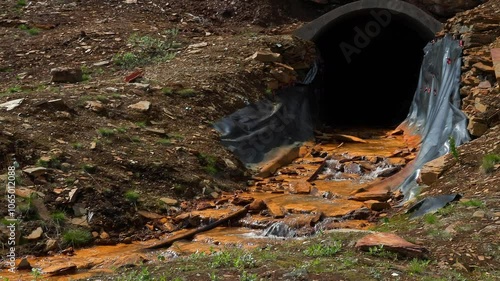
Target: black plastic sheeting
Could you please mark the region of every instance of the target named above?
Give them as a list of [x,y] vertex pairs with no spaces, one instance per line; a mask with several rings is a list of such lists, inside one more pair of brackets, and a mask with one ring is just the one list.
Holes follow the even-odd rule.
[[432,160],[450,152],[450,136],[454,139],[457,146],[470,140],[467,128],[467,119],[465,115],[460,109],[461,100],[459,91],[461,70],[461,59],[462,49],[459,41],[455,40],[449,35],[435,42],[429,43],[424,49],[424,57],[417,89],[408,116],[402,124],[410,129],[412,133],[420,135],[422,139],[420,150],[415,161],[415,171],[399,188],[408,200],[417,195],[420,191],[416,180],[423,165]]
[[426,198],[418,202],[407,211],[407,213],[411,213],[410,218],[415,218],[424,215],[428,213],[435,213],[440,209],[446,206],[451,202],[460,200],[463,197],[459,194],[450,194],[448,195],[442,195],[431,197]]
[[214,126],[221,134],[221,142],[238,157],[242,162],[248,166],[261,162],[265,159],[266,154],[274,148],[290,145],[312,139],[313,135],[313,129],[309,106],[308,97],[312,88],[305,85],[298,85],[278,91],[274,98],[261,101],[241,109],[217,122]]

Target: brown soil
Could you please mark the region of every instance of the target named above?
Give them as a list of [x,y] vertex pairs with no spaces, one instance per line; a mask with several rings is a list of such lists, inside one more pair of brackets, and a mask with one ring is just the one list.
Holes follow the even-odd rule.
[[[303,21],[311,20],[337,4],[320,5],[307,1],[167,1],[127,4],[122,1],[31,1],[28,7],[17,6],[13,1],[0,2],[0,103],[19,98],[25,98],[22,105],[11,111],[0,111],[0,170],[6,172],[15,157],[21,168],[36,164],[44,155],[53,158],[47,177],[31,178],[21,173],[19,185],[36,191],[50,214],[60,209],[72,219],[75,205],[81,205],[94,214],[89,227],[97,233],[106,232],[111,236],[108,242],[96,239],[95,243],[114,243],[158,237],[161,233],[145,228],[147,219],[137,213],[137,209],[172,215],[191,209],[197,200],[210,196],[211,192],[234,191],[246,188],[248,173],[235,157],[218,143],[218,134],[210,127],[213,122],[248,103],[262,98],[271,81],[270,70],[279,66],[246,60],[252,53],[280,44],[285,45],[282,55],[287,63],[311,63],[314,59],[314,49],[310,44],[287,36]],[[443,269],[458,262],[470,270],[478,266],[496,269],[498,265],[498,249],[489,249],[498,246],[498,238],[495,233],[477,239],[474,234],[491,225],[498,227],[499,169],[485,175],[479,167],[484,153],[493,151],[499,153],[498,127],[490,129],[489,134],[459,148],[460,159],[426,194],[460,192],[468,199],[474,198],[485,202],[485,215],[481,220],[471,217],[476,208],[463,208],[463,220],[471,222],[467,231],[460,231],[450,239],[434,240],[428,245],[435,259],[443,262]],[[123,82],[124,77],[132,72],[111,64],[93,66],[99,62],[112,59],[114,55],[130,51],[127,41],[132,34],[157,36],[159,32],[173,28],[180,30],[176,40],[182,44],[172,61],[144,67],[145,74],[141,82],[150,84],[150,88],[145,90]],[[74,84],[55,84],[50,82],[50,69],[58,66],[84,66],[88,81]],[[26,236],[39,226],[43,226],[45,236],[60,239],[57,224],[30,218],[26,212],[23,217],[28,221],[20,226],[21,235]],[[18,255],[30,254],[41,255],[46,253],[44,241],[24,243]],[[137,113],[126,107],[142,100],[151,101],[152,107],[147,113]],[[424,228],[417,231],[401,232],[424,244],[428,238]],[[158,202],[159,197],[178,198],[181,202],[178,207],[169,207]],[[86,101],[102,101],[104,109],[98,113],[86,108]],[[132,203],[123,196],[128,190],[136,190],[140,195],[138,203]],[[65,198],[73,188],[79,189],[74,203]],[[18,27],[23,24],[41,31],[36,35],[30,35],[28,31]],[[195,89],[192,95],[179,95],[174,92],[185,89]],[[111,136],[101,136],[98,131],[105,128],[113,131]],[[84,164],[98,167],[94,173],[83,170]],[[205,47],[190,49],[188,45],[205,42]],[[62,103],[50,104],[43,102],[62,98]],[[162,129],[166,133],[151,132],[146,129]],[[7,234],[2,232],[1,242],[5,243]],[[175,94],[166,94],[166,89],[172,89]],[[3,207],[0,216],[8,215]],[[305,48],[306,55],[297,56]],[[27,200],[19,198],[20,206]]]

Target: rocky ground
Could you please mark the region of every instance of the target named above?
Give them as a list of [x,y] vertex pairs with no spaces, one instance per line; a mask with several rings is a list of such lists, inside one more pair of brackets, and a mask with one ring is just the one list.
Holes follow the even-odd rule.
[[[286,86],[301,77],[315,59],[314,46],[288,35],[298,26],[347,1],[176,1],[13,1],[0,4],[0,104],[22,98],[20,105],[10,110],[0,107],[0,165],[2,181],[6,179],[7,167],[18,162],[16,183],[21,222],[19,230],[24,241],[19,254],[43,255],[65,249],[69,244],[59,235],[73,228],[83,229],[94,234],[84,244],[111,244],[158,237],[159,233],[144,227],[148,219],[137,210],[173,215],[192,209],[197,199],[218,197],[222,192],[245,189],[248,173],[233,155],[218,144],[218,134],[210,127],[213,122],[247,104],[273,94],[273,90]],[[411,269],[411,260],[398,261],[379,253],[367,256],[354,251],[351,242],[358,234],[321,236],[304,244],[270,246],[260,252],[273,251],[275,256],[255,255],[260,266],[246,268],[247,273],[274,280],[285,279],[349,280],[359,267],[367,279],[422,280],[492,280],[499,277],[499,247],[497,233],[500,226],[498,203],[500,183],[498,164],[487,173],[480,168],[486,153],[499,153],[499,90],[490,49],[498,46],[500,1],[492,0],[471,10],[479,1],[458,1],[452,9],[447,1],[413,1],[435,16],[444,19],[463,11],[447,21],[445,29],[464,40],[464,61],[462,83],[463,109],[471,119],[469,130],[478,139],[458,148],[458,162],[450,157],[421,196],[459,192],[465,198],[431,217],[409,222],[401,213],[381,222],[377,230],[394,232],[430,250],[430,261],[423,271]],[[335,267],[326,267],[332,258],[302,254],[311,245],[320,244],[336,236],[345,245],[336,260]],[[179,267],[175,272],[191,280],[205,280],[210,268],[192,269]],[[71,83],[52,82],[57,67],[81,69],[83,73],[62,73],[61,79]],[[239,268],[223,267],[228,280],[242,274]],[[282,55],[280,63],[271,62],[267,49]],[[135,72],[139,78],[129,83],[124,80]],[[2,226],[1,242],[6,243],[7,231]],[[176,262],[189,268],[189,259]],[[250,58],[255,52],[262,52],[258,58]],[[7,215],[7,210],[0,208],[2,217]],[[204,262],[215,257],[201,257]],[[330,274],[339,271],[337,279]]]

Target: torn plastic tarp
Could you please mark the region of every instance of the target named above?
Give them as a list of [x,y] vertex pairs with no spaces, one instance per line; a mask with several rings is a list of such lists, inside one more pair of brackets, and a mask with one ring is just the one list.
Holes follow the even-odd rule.
[[462,196],[459,194],[451,194],[449,195],[440,195],[426,198],[418,202],[407,211],[407,213],[411,213],[410,218],[415,218],[424,215],[428,213],[434,213],[447,205],[451,202],[460,200]]
[[467,119],[465,115],[460,109],[460,95],[459,90],[461,70],[461,56],[462,50],[460,44],[449,35],[435,42],[429,43],[424,49],[425,56],[423,60],[417,89],[408,116],[400,127],[409,129],[409,133],[420,135],[422,140],[420,150],[415,161],[416,171],[401,184],[399,188],[408,200],[418,194],[419,190],[416,180],[424,164],[449,152],[450,148],[449,137],[454,139],[457,146],[470,140],[467,128]]
[[221,142],[241,160],[245,164],[249,167],[253,164],[261,162],[266,158],[266,154],[275,148],[308,140],[313,137],[313,129],[308,100],[308,94],[311,88],[304,85],[298,85],[278,91],[274,98],[261,101],[241,109],[217,122],[214,126],[221,134]]

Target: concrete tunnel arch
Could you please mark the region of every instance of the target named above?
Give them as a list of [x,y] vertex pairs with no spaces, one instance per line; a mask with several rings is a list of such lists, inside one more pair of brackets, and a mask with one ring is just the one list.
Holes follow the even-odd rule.
[[294,34],[301,38],[315,42],[322,58],[321,76],[323,79],[312,103],[313,109],[321,123],[337,127],[350,126],[385,126],[398,124],[406,117],[416,88],[425,45],[434,38],[436,33],[442,29],[442,23],[412,4],[397,0],[361,0],[337,8],[296,30]]

